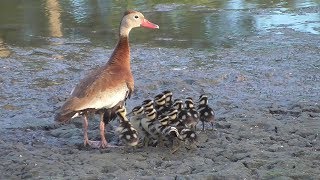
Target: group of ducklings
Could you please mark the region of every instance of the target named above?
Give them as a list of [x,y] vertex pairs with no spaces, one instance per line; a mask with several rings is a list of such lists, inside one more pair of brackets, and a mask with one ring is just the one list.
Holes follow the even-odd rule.
[[173,93],[170,91],[165,91],[151,99],[144,100],[141,105],[134,107],[128,115],[124,106],[123,106],[116,111],[117,116],[119,117],[120,123],[117,132],[119,133],[120,139],[130,146],[136,146],[141,138],[142,141],[141,146],[174,146],[174,142],[177,142],[178,146],[173,148],[174,153],[180,146],[182,141],[191,144],[197,141],[196,126],[200,120],[202,123],[202,130],[204,130],[204,126],[206,122],[210,122],[213,130],[214,113],[213,109],[208,104],[208,96],[205,94],[200,95],[199,99],[196,105],[191,97],[187,97],[183,103],[183,99],[172,99]]

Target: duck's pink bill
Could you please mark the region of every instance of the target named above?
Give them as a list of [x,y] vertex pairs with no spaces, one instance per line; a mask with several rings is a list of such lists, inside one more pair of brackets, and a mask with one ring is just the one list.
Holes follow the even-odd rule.
[[159,29],[159,26],[155,24],[150,22],[146,19],[144,19],[141,24],[142,27],[154,29]]

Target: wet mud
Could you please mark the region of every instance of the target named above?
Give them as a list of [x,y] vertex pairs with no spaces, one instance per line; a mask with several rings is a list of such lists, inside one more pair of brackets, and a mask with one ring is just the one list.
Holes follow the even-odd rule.
[[[152,48],[132,44],[132,68],[135,78],[135,93],[127,103],[128,111],[143,100],[154,96],[164,90],[172,90],[174,98],[184,98],[190,96],[196,99],[202,93],[210,94],[209,104],[215,109],[216,116],[215,129],[211,131],[208,123],[206,131],[198,131],[199,146],[195,148],[182,147],[174,154],[170,154],[170,149],[163,147],[148,147],[133,149],[114,148],[97,150],[82,147],[82,119],[75,119],[68,124],[60,125],[53,122],[54,113],[68,95],[75,83],[92,69],[104,63],[112,50],[99,47],[94,47],[86,43],[70,43],[66,40],[55,45],[50,45],[39,48],[27,48],[9,47],[12,52],[11,56],[1,59],[1,91],[0,166],[1,178],[8,179],[28,178],[33,179],[110,179],[114,178],[121,179],[258,179],[317,179],[320,175],[320,93],[320,59],[319,36],[296,32],[286,28],[282,34],[265,34],[236,41],[234,47],[209,50]],[[118,144],[118,137],[114,132],[118,122],[114,121],[107,128],[107,138],[111,143]],[[91,117],[89,137],[98,140],[98,117]]]

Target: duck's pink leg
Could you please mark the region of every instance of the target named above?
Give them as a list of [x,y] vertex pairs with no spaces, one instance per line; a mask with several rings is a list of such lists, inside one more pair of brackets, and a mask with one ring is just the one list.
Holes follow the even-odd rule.
[[98,141],[90,141],[88,138],[88,114],[86,113],[84,113],[83,127],[84,137],[84,146],[87,146],[88,145],[93,148],[99,148],[100,146],[99,144],[101,143]]
[[[109,147],[120,147],[118,146],[109,144],[106,139],[105,134],[105,124],[104,120],[103,116],[104,118],[104,113],[109,113],[111,112],[108,111],[100,113],[100,134],[101,138],[100,147],[104,148]],[[110,115],[107,117],[111,117]],[[108,121],[109,123],[109,120]]]
[[108,144],[106,139],[105,136],[105,124],[103,120],[104,113],[100,113],[100,128],[99,126],[101,139],[100,145],[102,148],[106,148]]

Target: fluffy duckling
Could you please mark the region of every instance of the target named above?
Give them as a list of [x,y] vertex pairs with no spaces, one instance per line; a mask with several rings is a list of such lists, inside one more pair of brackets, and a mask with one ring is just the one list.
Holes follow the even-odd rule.
[[137,106],[132,109],[131,114],[133,114],[130,118],[130,122],[132,125],[137,131],[140,138],[143,139],[146,134],[146,133],[143,129],[141,123],[141,118],[142,120],[144,116],[145,118],[144,110],[143,106]]
[[198,139],[196,132],[188,128],[184,128],[186,129],[183,129],[179,132],[181,140],[185,142],[187,144],[184,144],[190,146],[188,147],[185,148],[188,148],[189,150],[189,147],[191,148],[196,148],[197,146],[197,142],[198,144],[197,137]]
[[120,123],[119,127],[115,130],[121,135],[119,135],[120,139],[124,142],[129,146],[135,146],[138,144],[139,140],[137,132],[132,126],[126,116],[126,110],[124,106],[121,106],[116,112],[117,116],[119,117]]
[[214,120],[215,114],[213,110],[208,104],[208,96],[204,94],[202,94],[199,99],[199,103],[198,108],[199,116],[200,116],[199,118],[202,123],[202,130],[204,130],[204,123],[206,122],[210,122],[213,130],[214,126]]
[[192,118],[192,116],[190,112],[185,108],[184,109],[184,104],[182,100],[180,99],[175,99],[173,104],[173,108],[177,110],[178,112],[178,117],[177,117],[179,120],[184,126],[185,127],[190,128],[191,124],[190,123],[190,118]]
[[172,106],[174,109],[178,110],[178,114],[180,110],[181,111],[184,107],[183,101],[180,99],[175,99]]
[[195,108],[193,100],[191,97],[188,97],[187,99],[186,97],[185,104],[186,105],[185,110],[188,112],[183,116],[181,117],[183,121],[183,122],[187,128],[190,128],[195,131],[196,129],[196,125],[198,124],[199,120],[199,114],[197,110]]
[[157,120],[158,114],[157,116],[157,111],[154,109],[146,111],[145,110],[146,117],[142,119],[141,120],[141,125],[144,130],[145,131],[146,131],[148,136],[145,136],[144,141],[144,145],[149,145],[151,139],[151,144],[155,146],[156,145],[160,135],[158,131],[158,126],[159,128],[160,124]]
[[196,132],[190,129],[186,128],[184,129],[183,129],[179,132],[180,136],[183,141],[187,141],[191,144],[192,144],[197,141],[197,136]]
[[164,113],[166,109],[165,105],[166,101],[166,97],[165,95],[161,93],[154,97],[154,107],[156,110],[158,114],[160,114]]
[[[169,124],[170,120],[170,117],[167,115],[162,115],[161,117],[160,115],[159,121],[161,124],[161,126],[159,128],[159,132],[161,132],[161,136],[162,140],[166,140],[164,141],[168,143],[168,146],[172,146],[171,154],[177,151],[180,147],[180,141],[183,140],[180,135],[179,132],[179,130],[175,127],[174,127]],[[175,145],[176,144],[178,145]]]
[[162,94],[164,94],[166,98],[165,101],[165,107],[167,111],[170,109],[173,103],[172,99],[173,93],[171,91],[167,90],[165,91],[163,91]]
[[159,117],[159,121],[161,125],[159,127],[159,133],[160,131],[163,138],[164,139],[170,142],[172,142],[174,138],[180,137],[179,133],[177,128],[170,125],[169,123],[170,119],[169,116],[165,115],[163,115]]
[[169,120],[168,124],[171,126],[175,127],[179,130],[184,129],[185,127],[185,126],[180,120],[178,117],[178,110],[173,108],[169,110],[167,114],[168,118],[169,116]]

